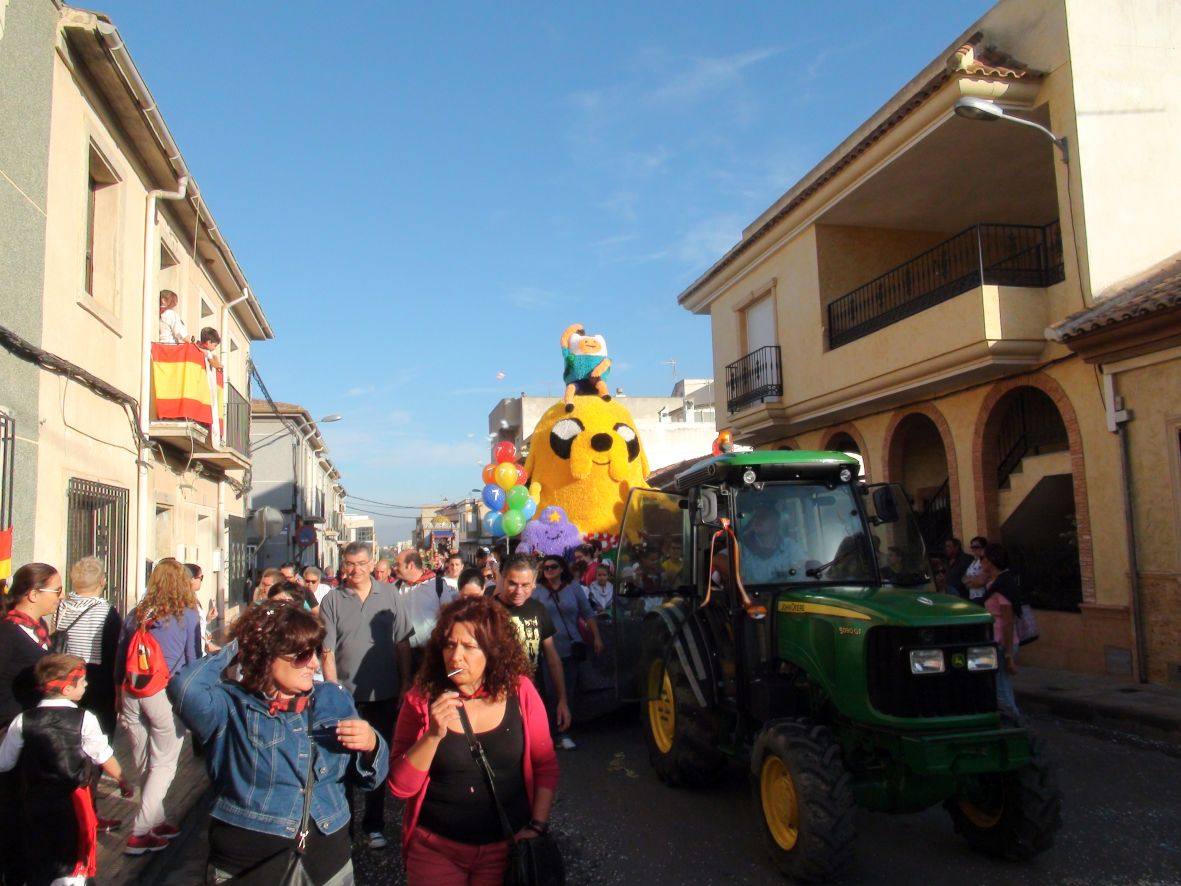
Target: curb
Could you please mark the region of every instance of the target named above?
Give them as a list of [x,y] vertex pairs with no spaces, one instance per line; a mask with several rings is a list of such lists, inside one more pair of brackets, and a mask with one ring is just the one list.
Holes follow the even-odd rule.
[[1082,722],[1156,742],[1161,742],[1181,751],[1181,711],[1166,711],[1157,706],[1122,703],[1103,696],[1072,693],[1041,686],[1015,687],[1015,693],[1021,704],[1066,719]]

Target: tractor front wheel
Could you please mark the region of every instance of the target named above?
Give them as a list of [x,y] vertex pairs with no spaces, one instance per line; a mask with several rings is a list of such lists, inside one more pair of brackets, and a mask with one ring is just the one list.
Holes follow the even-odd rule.
[[644,664],[643,681],[645,699],[643,703],[644,733],[651,763],[662,780],[671,786],[702,786],[715,783],[727,760],[718,749],[722,733],[720,720],[717,712],[698,703],[676,655],[665,657],[659,654],[650,657]]
[[1016,771],[975,776],[962,782],[957,794],[945,802],[945,807],[952,819],[956,832],[962,835],[976,851],[1013,861],[1024,861],[1050,848],[1061,825],[1061,794],[1056,785],[1040,740],[1031,737],[1031,761]]
[[850,777],[843,764],[840,749],[827,728],[802,719],[772,721],[764,728],[756,742],[752,759],[753,798],[762,819],[765,840],[775,864],[784,875],[801,882],[822,882],[838,878],[851,856],[855,834],[853,822],[854,806]]

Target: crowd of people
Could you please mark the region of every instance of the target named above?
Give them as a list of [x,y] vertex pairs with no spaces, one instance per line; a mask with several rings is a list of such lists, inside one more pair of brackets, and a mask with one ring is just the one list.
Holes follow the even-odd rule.
[[[98,789],[104,773],[135,806],[123,850],[132,855],[160,851],[181,832],[165,805],[186,735],[206,763],[214,793],[206,883],[271,882],[297,864],[310,884],[351,884],[353,849],[386,849],[385,805],[391,795],[405,801],[400,847],[409,883],[501,883],[514,840],[545,840],[558,779],[558,750],[575,750],[571,710],[581,663],[605,651],[598,619],[612,607],[612,563],[591,546],[578,547],[570,557],[479,554],[475,561],[405,550],[392,561],[373,558],[367,544],[346,545],[337,576],[291,563],[261,571],[248,604],[229,628],[216,633],[217,609],[197,602],[204,575],[199,566],[165,558],[154,565],[138,604],[122,617],[105,598],[105,564],[89,556],[69,568],[69,594],[57,568],[36,562],[18,568],[5,592],[5,616],[0,622],[0,797],[15,826],[0,830],[0,883],[81,885],[96,874],[96,833],[123,829],[125,822],[99,814]],[[932,564],[939,589],[977,602],[991,612],[999,651],[998,698],[1002,713],[1019,717],[1009,678],[1030,612],[1001,545],[974,537],[967,552],[952,538]],[[112,744],[118,729],[126,734],[130,759],[118,761]],[[478,736],[491,785],[474,757],[470,735]],[[724,557],[714,564],[724,577]]]
[[[5,591],[5,613],[0,628],[0,797],[17,821],[38,826],[0,829],[0,883],[80,885],[97,875],[97,832],[127,830],[124,852],[135,856],[164,849],[181,832],[165,803],[187,735],[205,763],[214,789],[206,883],[278,881],[287,864],[299,864],[311,884],[351,884],[353,847],[386,848],[385,805],[391,794],[406,801],[400,849],[410,883],[501,882],[510,849],[491,794],[471,756],[462,721],[478,735],[515,840],[544,838],[558,777],[557,748],[572,750],[570,690],[577,682],[576,663],[604,650],[595,615],[611,604],[610,567],[584,548],[574,558],[479,555],[475,561],[403,550],[393,562],[373,559],[367,544],[346,545],[339,574],[326,578],[318,567],[289,564],[261,571],[248,604],[228,629],[216,632],[217,608],[197,601],[204,576],[200,566],[165,557],[152,567],[142,598],[122,618],[105,597],[105,566],[94,556],[73,563],[66,582],[55,567],[35,562],[19,568]],[[136,805],[130,823],[100,815],[103,773]],[[126,735],[129,759],[118,761],[112,745],[119,730]]]

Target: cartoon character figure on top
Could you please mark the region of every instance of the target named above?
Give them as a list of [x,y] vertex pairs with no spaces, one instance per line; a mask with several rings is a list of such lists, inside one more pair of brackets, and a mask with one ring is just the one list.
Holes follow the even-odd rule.
[[563,402],[567,413],[574,411],[573,397],[577,394],[598,394],[605,402],[611,399],[606,383],[611,367],[611,361],[607,355],[607,345],[603,335],[588,336],[582,324],[575,323],[568,327],[562,334],[561,343],[564,362],[563,379],[566,385]]
[[570,521],[562,508],[557,506],[549,506],[542,509],[533,520],[527,523],[521,535],[517,553],[539,554],[547,556],[557,556],[568,557],[581,542],[581,536],[577,527]]

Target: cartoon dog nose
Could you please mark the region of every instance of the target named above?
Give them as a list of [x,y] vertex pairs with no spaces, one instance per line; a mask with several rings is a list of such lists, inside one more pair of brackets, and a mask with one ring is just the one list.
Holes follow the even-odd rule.
[[593,436],[590,442],[593,449],[599,452],[605,452],[610,450],[613,441],[610,435],[606,433],[598,433]]

